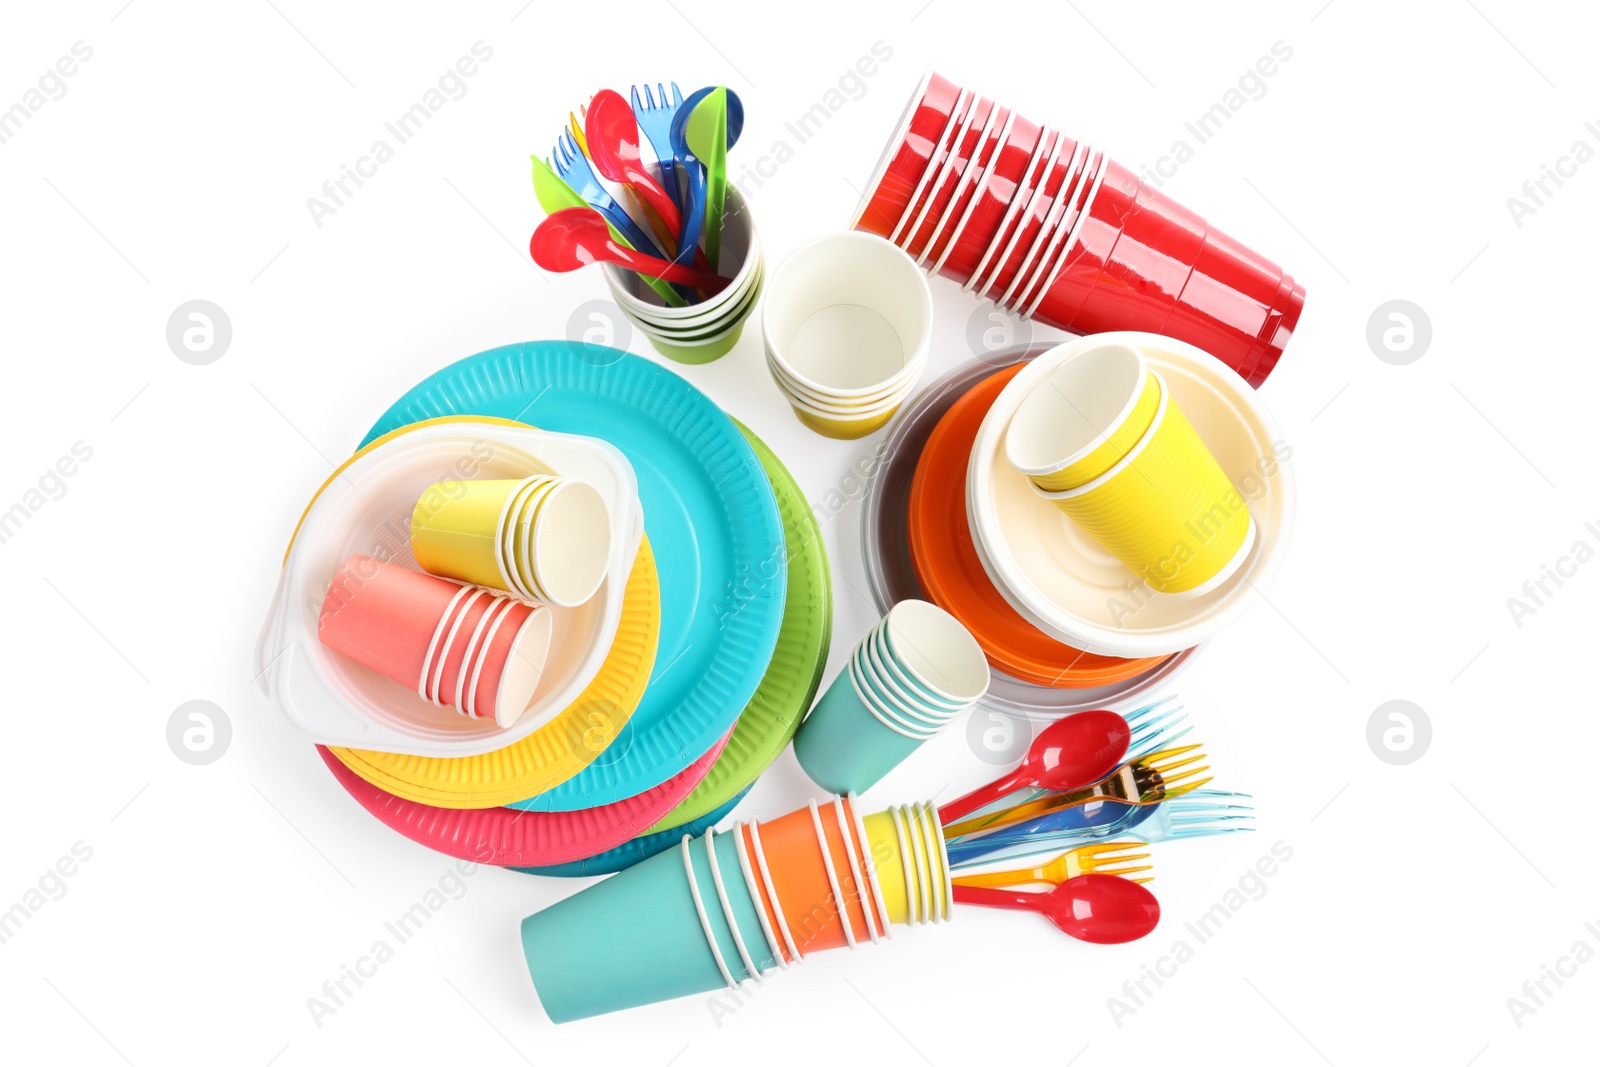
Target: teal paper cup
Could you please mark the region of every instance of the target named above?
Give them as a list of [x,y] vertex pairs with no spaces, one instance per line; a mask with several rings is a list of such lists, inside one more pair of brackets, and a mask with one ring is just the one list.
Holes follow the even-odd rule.
[[[709,992],[728,985],[711,949],[685,871],[683,849],[675,846],[524,919],[521,928],[523,950],[538,998],[552,1022],[562,1023],[670,999]],[[719,904],[706,912],[725,935],[727,927]],[[709,883],[701,888],[716,905],[716,891]]]
[[848,667],[838,674],[798,730],[793,743],[797,759],[810,778],[819,785],[834,793],[864,792],[902,762],[922,744],[924,739],[908,736],[888,726],[865,703]]

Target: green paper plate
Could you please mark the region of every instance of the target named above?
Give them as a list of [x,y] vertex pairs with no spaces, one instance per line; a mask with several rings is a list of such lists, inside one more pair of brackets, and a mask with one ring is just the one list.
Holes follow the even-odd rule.
[[[643,833],[651,834],[689,823],[714,810],[748,787],[782,752],[789,743],[817,692],[830,648],[832,619],[831,579],[822,533],[812,510],[796,482],[775,454],[751,430],[733,420],[753,449],[774,490],[783,527],[788,576],[787,595],[778,639],[770,664],[750,702],[745,706],[723,751],[705,778],[678,806]],[[782,560],[763,561],[764,566],[777,567]],[[758,583],[773,575],[750,576]]]

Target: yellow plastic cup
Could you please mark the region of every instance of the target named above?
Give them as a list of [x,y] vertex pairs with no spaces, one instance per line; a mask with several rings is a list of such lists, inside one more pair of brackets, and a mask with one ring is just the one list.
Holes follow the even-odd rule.
[[498,548],[502,524],[512,499],[525,484],[523,479],[485,479],[435,483],[419,497],[412,514],[410,532],[411,547],[418,564],[429,573],[499,589],[513,589],[499,562]]
[[1256,530],[1247,504],[1174,402],[1159,375],[1152,374],[1159,386],[1159,403],[1150,428],[1131,451],[1109,470],[1083,486],[1062,492],[1037,491],[1066,513],[1108,551],[1161,593],[1201,595],[1227,580],[1248,555]]
[[1158,406],[1161,389],[1139,349],[1126,343],[1114,342],[1090,348],[1061,363],[1026,395],[1006,431],[1005,448],[1008,461],[1042,490],[1055,492],[1079,488],[1108,471],[1132,450],[1150,427]]

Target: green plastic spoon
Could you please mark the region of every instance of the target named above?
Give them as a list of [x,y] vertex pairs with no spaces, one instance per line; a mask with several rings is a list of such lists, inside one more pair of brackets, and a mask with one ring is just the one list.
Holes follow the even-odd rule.
[[[532,156],[532,179],[535,192],[542,209],[549,215],[566,208],[590,206],[574,190],[561,179],[547,163],[536,156]],[[688,304],[668,283],[640,274],[641,279],[653,289],[669,306],[684,307]],[[624,236],[607,224],[612,239],[624,248],[635,249]]]
[[707,194],[705,217],[706,255],[713,270],[718,269],[726,186],[728,104],[726,88],[718,87],[703,99],[690,115],[685,130],[686,140],[692,152],[706,166]]

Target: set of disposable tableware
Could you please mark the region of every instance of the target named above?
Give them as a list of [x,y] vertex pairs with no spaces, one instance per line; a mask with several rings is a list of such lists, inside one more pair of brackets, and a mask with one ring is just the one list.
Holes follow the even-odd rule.
[[762,263],[759,242],[743,199],[727,180],[727,153],[742,132],[744,113],[739,96],[725,87],[706,87],[684,99],[675,82],[669,99],[665,85],[633,87],[631,104],[612,89],[596,94],[561,134],[550,162],[533,159],[535,192],[547,216],[533,232],[529,251],[540,268],[560,272],[602,262],[607,282],[620,307],[662,353],[682,363],[701,363],[721,357],[737,342],[761,289]]
[[[558,271],[601,261],[613,298],[663,356],[698,364],[730,352],[760,298],[766,369],[801,423],[830,438],[859,438],[891,423],[863,515],[867,573],[884,616],[857,641],[819,700],[832,637],[832,582],[818,518],[794,479],[758,435],[663,365],[614,349],[561,340],[508,345],[452,363],[399,398],[316,494],[296,527],[256,657],[261,688],[360,806],[409,839],[458,858],[551,876],[617,874],[525,920],[521,941],[548,1015],[561,1022],[759,978],[821,949],[879,941],[895,926],[945,921],[956,903],[1041,911],[1076,939],[1116,943],[1148,934],[1159,918],[1143,845],[1250,828],[1244,797],[1212,790],[1180,706],[1151,702],[1205,641],[1246,609],[1283,558],[1294,504],[1287,448],[1253,389],[1275,366],[1305,297],[1291,278],[1086,146],[929,74],[891,140],[852,228],[803,244],[766,277],[761,242],[725,164],[743,126],[742,102],[729,90],[600,92],[569,123],[550,163],[534,160],[534,188],[547,214],[529,245],[536,262]],[[978,705],[1046,723],[1019,769],[935,812],[931,803],[861,815],[853,799]],[[921,390],[933,338],[930,270],[980,289],[1008,308],[1091,336],[983,355]],[[775,820],[715,829],[792,740],[800,766],[836,798]]]

